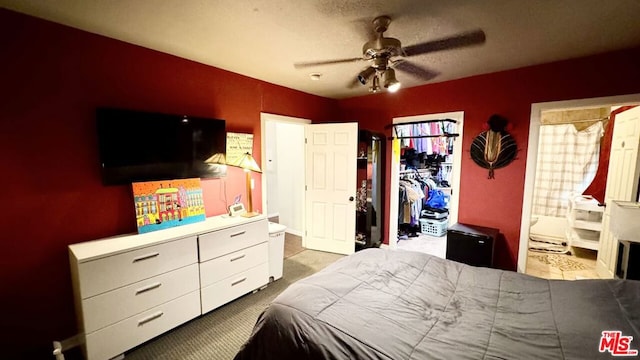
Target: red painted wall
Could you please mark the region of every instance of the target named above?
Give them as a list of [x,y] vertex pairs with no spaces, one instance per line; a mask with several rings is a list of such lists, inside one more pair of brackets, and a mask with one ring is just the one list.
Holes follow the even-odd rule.
[[[502,235],[496,247],[496,261],[498,267],[515,270],[519,243],[528,134],[532,103],[640,93],[640,48],[507,71],[401,90],[395,94],[384,93],[339,101],[342,120],[358,121],[361,128],[380,131],[396,117],[456,111],[464,111],[463,156],[461,174],[459,217],[460,222],[499,228]],[[485,129],[484,124],[492,114],[499,114],[509,119],[511,126],[510,132],[518,144],[519,152],[516,160],[506,167],[495,171],[495,179],[487,180],[487,171],[473,163],[469,153],[472,139]],[[386,170],[387,202],[389,191],[389,170]],[[387,149],[387,169],[390,169],[390,151]],[[388,214],[384,226],[388,228]],[[387,128],[386,135],[391,134]]]
[[[136,231],[133,202],[130,186],[103,186],[100,178],[94,110],[99,105],[226,119],[228,131],[254,133],[254,156],[260,161],[260,111],[324,121],[336,118],[337,101],[303,93],[165,54],[0,9],[0,97],[2,104],[0,115],[0,146],[2,157],[2,175],[0,179],[4,205],[0,209],[2,248],[0,252],[2,315],[2,357],[9,359],[51,358],[52,340],[61,340],[76,333],[76,328],[68,261],[67,245],[98,238]],[[237,194],[245,194],[245,177],[240,169],[230,168],[226,180],[203,180],[203,187],[207,217],[226,212],[224,186],[229,202]],[[260,174],[255,174],[254,208],[261,209]]]

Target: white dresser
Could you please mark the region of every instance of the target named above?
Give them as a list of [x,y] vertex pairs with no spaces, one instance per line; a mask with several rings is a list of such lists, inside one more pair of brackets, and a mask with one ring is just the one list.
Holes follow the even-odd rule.
[[121,236],[69,245],[71,270],[79,329],[85,335],[85,354],[89,360],[110,359],[181,324],[269,283],[268,224],[266,217],[258,216],[253,218],[229,217],[225,215],[209,218],[203,222],[149,233]]

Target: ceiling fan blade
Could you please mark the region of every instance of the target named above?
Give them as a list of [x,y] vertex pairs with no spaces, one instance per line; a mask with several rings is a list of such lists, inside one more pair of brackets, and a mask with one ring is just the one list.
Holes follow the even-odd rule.
[[403,47],[403,50],[406,56],[414,56],[439,51],[457,48],[474,45],[481,44],[486,41],[486,36],[483,30],[475,30],[473,31],[467,32],[454,36],[441,39]]
[[303,62],[295,63],[294,66],[296,68],[305,68],[326,65],[339,64],[343,63],[356,62],[366,60],[358,56],[358,58],[341,59],[331,60],[319,61],[307,62]]
[[438,76],[440,73],[433,70],[428,69],[405,60],[399,60],[394,62],[393,66],[396,70],[400,70],[402,72],[407,73],[422,80],[427,81],[431,80]]

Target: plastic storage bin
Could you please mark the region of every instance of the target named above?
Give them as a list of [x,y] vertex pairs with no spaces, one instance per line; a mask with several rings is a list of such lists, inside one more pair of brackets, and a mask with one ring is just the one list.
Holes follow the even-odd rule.
[[269,222],[269,273],[270,279],[274,281],[282,278],[283,272],[284,248],[285,232],[286,226],[276,223]]
[[441,220],[427,219],[423,218],[419,219],[421,231],[421,233],[429,235],[438,237],[446,235],[448,224],[448,219],[446,218]]

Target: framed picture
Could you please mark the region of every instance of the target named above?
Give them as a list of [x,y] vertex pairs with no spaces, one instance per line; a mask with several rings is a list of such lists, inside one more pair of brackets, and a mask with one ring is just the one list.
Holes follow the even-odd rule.
[[145,233],[202,221],[206,219],[202,190],[199,178],[189,179],[169,180],[132,183],[138,233]]

